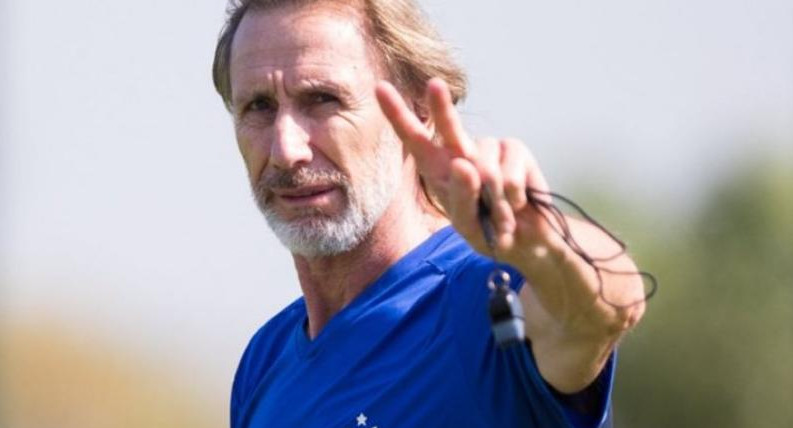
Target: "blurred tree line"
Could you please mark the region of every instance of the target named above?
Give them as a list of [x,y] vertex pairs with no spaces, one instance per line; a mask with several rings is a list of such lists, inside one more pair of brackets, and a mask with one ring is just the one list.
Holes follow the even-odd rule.
[[[656,274],[661,284],[657,296],[651,300],[643,322],[621,345],[614,401],[615,427],[793,427],[793,254],[793,162],[789,156],[777,156],[761,162],[751,162],[713,190],[694,215],[672,221],[639,221],[645,230],[637,235],[642,241],[631,241],[632,251],[643,268]],[[611,213],[615,224],[624,223],[624,213]]]

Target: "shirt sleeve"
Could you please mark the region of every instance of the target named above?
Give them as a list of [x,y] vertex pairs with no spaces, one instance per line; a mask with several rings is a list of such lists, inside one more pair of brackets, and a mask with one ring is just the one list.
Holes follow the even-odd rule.
[[607,427],[615,361],[615,355],[611,356],[602,372],[590,386],[579,393],[568,395],[557,393],[546,383],[539,373],[528,341],[503,349],[498,347],[493,338],[488,312],[489,290],[486,282],[494,268],[499,267],[507,271],[512,278],[510,285],[517,293],[525,282],[516,270],[507,265],[497,266],[490,259],[474,254],[461,263],[457,270],[448,274],[446,302],[449,320],[453,323],[454,337],[464,372],[474,395],[481,398],[483,416],[493,422],[493,426],[584,427]]

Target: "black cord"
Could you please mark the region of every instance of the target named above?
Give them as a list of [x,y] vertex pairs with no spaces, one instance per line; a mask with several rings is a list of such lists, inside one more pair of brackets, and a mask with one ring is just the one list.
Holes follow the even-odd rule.
[[[615,308],[627,308],[646,301],[654,296],[658,288],[658,282],[654,275],[648,272],[639,270],[633,271],[624,271],[611,269],[598,264],[614,260],[627,252],[627,245],[614,234],[608,230],[590,215],[580,206],[570,199],[557,193],[542,191],[528,187],[526,194],[529,203],[533,206],[556,233],[560,236],[570,249],[594,269],[598,278],[598,295],[606,303]],[[565,215],[560,208],[553,203],[554,198],[563,201],[574,209],[584,220],[604,233],[619,246],[619,251],[613,255],[602,257],[594,257],[586,252],[577,242],[571,231]],[[625,304],[620,304],[610,301],[605,297],[602,272],[617,275],[638,275],[649,284],[649,289],[642,299]],[[553,219],[549,218],[549,212]]]

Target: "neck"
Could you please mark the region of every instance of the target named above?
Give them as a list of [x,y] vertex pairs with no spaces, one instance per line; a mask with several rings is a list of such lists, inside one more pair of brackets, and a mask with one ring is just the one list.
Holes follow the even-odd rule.
[[311,339],[315,338],[331,318],[348,304],[391,266],[407,253],[428,238],[430,234],[447,223],[444,219],[427,212],[418,205],[401,203],[396,197],[382,217],[363,241],[355,248],[348,252],[326,257],[308,258],[293,254],[294,261],[306,304],[308,319],[308,334]]

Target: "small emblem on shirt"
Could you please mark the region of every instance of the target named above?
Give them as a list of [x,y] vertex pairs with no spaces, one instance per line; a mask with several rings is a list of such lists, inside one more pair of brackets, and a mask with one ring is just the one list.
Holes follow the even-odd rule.
[[[356,420],[358,428],[359,427],[363,426],[364,427],[368,426],[367,422],[369,418],[362,412],[355,418]],[[372,428],[378,428],[377,424],[376,426],[372,426]]]

